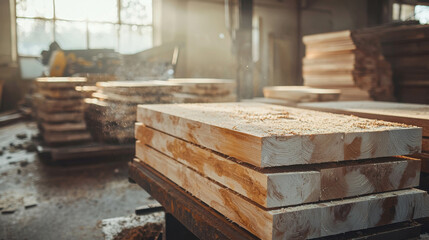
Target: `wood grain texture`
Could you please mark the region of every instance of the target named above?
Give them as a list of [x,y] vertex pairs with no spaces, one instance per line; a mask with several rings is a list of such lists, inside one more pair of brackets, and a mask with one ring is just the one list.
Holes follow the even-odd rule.
[[335,89],[326,89],[312,88],[305,86],[271,86],[269,87],[264,87],[263,90],[264,97],[268,98],[283,99],[298,102],[311,102],[332,101],[337,101],[342,91]]
[[[319,237],[383,225],[412,219],[416,215],[415,210],[422,210],[418,217],[427,216],[428,199],[420,195],[428,195],[423,191],[415,189],[404,190],[349,199],[323,203],[309,204],[273,210],[267,210],[260,208],[224,187],[208,179],[175,160],[166,161],[167,156],[152,149],[144,152],[144,158],[133,160],[137,163],[141,161],[147,164],[208,205],[239,225],[262,239],[302,239]],[[371,212],[374,205],[385,201],[387,206],[376,213]],[[374,222],[368,218],[378,217],[387,220]],[[386,219],[385,215],[391,216]]]
[[87,80],[85,79],[87,78],[79,77],[45,77],[41,78],[37,78],[36,81],[36,86],[40,88],[50,89],[53,88],[57,88],[62,89],[66,88],[73,89],[77,86],[80,86],[85,84]]
[[298,107],[303,108],[327,112],[345,114],[353,115],[362,117],[402,123],[417,126],[423,128],[423,136],[429,136],[429,106],[422,104],[395,103],[391,102],[369,101],[347,101],[345,102],[336,102],[314,103],[303,103],[298,105]]
[[184,93],[192,94],[200,96],[222,96],[234,94],[236,93],[236,80],[224,79],[192,78],[177,78],[167,80],[172,83],[178,84],[182,86],[181,92]]
[[264,169],[252,167],[238,163],[231,158],[219,154],[153,129],[148,128],[137,122],[135,129],[136,133],[136,154],[137,158],[143,158],[144,151],[148,148],[145,144],[191,168],[201,174],[223,185],[262,206],[267,208],[278,207],[342,198],[414,187],[419,186],[420,166],[420,161],[412,158],[388,158],[377,160],[339,164],[324,164],[305,168],[299,167]]
[[252,103],[224,103],[222,104],[209,104],[139,105],[137,115],[137,121],[153,128],[202,146],[222,153],[258,167],[282,166],[351,160],[410,154],[420,151],[421,145],[421,129],[400,124],[358,118],[353,116],[337,115],[280,106]]

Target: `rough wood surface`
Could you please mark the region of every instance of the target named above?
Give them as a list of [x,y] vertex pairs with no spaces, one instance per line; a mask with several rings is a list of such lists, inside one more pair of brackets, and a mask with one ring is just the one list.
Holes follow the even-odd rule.
[[314,103],[303,103],[298,105],[298,107],[321,111],[336,113],[355,115],[356,116],[375,119],[402,123],[417,126],[423,128],[423,136],[429,136],[429,106],[422,104],[395,103],[391,102],[369,101],[346,101],[344,102],[336,102]]
[[85,130],[86,128],[86,124],[85,122],[65,123],[47,123],[43,122],[42,121],[41,126],[44,131],[53,132],[75,131]]
[[48,99],[42,96],[42,95],[37,94],[33,96],[35,106],[37,109],[42,111],[51,113],[52,112],[76,112],[83,111],[84,109],[83,99],[70,99],[60,100]]
[[46,112],[39,110],[37,112],[37,117],[46,122],[60,123],[63,122],[76,122],[83,121],[84,119],[84,114],[82,111],[78,112],[68,112],[52,113]]
[[144,159],[135,159],[136,164],[141,161],[150,166],[193,195],[231,220],[262,239],[302,239],[320,237],[404,221],[419,217],[429,216],[428,212],[429,199],[426,192],[415,189],[404,190],[336,201],[303,205],[273,210],[267,210],[260,208],[226,188],[214,182],[176,161],[162,161],[168,157],[154,150],[144,152]]
[[236,80],[220,79],[208,79],[188,78],[190,79],[182,78],[182,79],[178,78],[176,79],[169,79],[168,81],[172,83],[180,84],[182,87],[181,93],[187,93],[204,96],[211,96],[218,95],[218,96],[236,94]]
[[264,97],[268,98],[283,99],[289,100],[297,102],[311,102],[332,101],[336,101],[340,97],[341,91],[337,89],[326,89],[312,88],[305,86],[273,86],[271,87],[264,87],[263,90]]
[[192,104],[138,105],[137,121],[153,128],[227,155],[259,167],[281,166],[318,163],[412,154],[421,150],[421,128],[407,126],[402,124],[366,119],[343,115],[338,115],[288,107],[253,103],[224,103],[222,104]]
[[214,180],[264,207],[271,208],[306,203],[350,197],[372,193],[408,188],[419,186],[420,160],[408,158],[389,158],[340,164],[325,164],[306,167],[297,167],[262,169],[238,163],[232,159],[156,130],[145,127],[137,122],[136,129],[136,154],[137,158],[143,158],[145,152],[148,148],[145,144],[157,150],[191,168],[203,175]]
[[77,132],[57,132],[59,133],[47,132],[43,133],[43,138],[46,143],[51,144],[56,144],[74,142],[81,142],[88,141],[92,138],[91,137],[90,133],[85,131],[81,131]]
[[47,89],[52,88],[68,88],[73,89],[77,86],[80,86],[85,84],[86,82],[86,78],[78,77],[48,77],[44,78],[37,78],[36,81],[36,86]]
[[154,81],[119,81],[103,82],[99,82],[95,85],[105,92],[109,92],[118,94],[133,95],[159,94],[167,94],[178,91],[182,88],[180,85],[164,81],[152,80]]
[[179,103],[208,103],[229,102],[236,102],[237,98],[235,94],[223,95],[219,96],[213,95],[215,96],[204,96],[192,94],[182,93],[174,93],[172,97],[172,101],[170,102]]

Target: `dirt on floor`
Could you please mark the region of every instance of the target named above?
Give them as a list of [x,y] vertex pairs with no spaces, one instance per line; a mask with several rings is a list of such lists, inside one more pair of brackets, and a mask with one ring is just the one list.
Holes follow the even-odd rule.
[[128,182],[127,159],[115,159],[103,162],[73,165],[45,165],[38,159],[32,139],[37,133],[36,123],[28,122],[22,122],[0,128],[0,206],[1,210],[0,219],[0,239],[8,240],[17,239],[103,239],[100,223],[102,219],[128,215],[134,212],[135,208],[142,205],[150,204],[155,202],[149,195],[138,186]]

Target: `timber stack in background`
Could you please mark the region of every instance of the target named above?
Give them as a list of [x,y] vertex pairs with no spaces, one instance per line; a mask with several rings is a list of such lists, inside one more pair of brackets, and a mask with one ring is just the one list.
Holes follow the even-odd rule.
[[[322,237],[417,219],[429,216],[429,197],[427,192],[412,188],[419,185],[420,160],[398,155],[411,155],[421,150],[422,129],[403,124],[273,105],[254,103],[217,103],[213,104],[186,104],[138,105],[136,129],[136,158],[130,165],[152,168],[233,222],[262,239],[301,239]],[[136,178],[139,174],[132,169],[129,177]]]
[[390,63],[392,67],[393,75],[393,79],[395,86],[395,92],[398,100],[402,102],[417,103],[429,103],[429,43],[429,25],[419,25],[411,26],[407,26],[375,28],[374,33],[379,35],[383,54]]
[[137,104],[172,103],[173,97],[173,93],[179,92],[182,86],[164,81],[113,81],[111,82],[98,82],[96,86],[98,90],[92,94],[92,98],[85,99],[87,106],[86,117],[93,136],[96,140],[101,142],[128,143],[134,141],[134,124],[136,120],[136,116]]
[[206,103],[229,102],[233,102],[237,101],[236,90],[236,80],[220,79],[190,78],[188,79],[169,79],[168,81],[182,86],[182,90],[178,93],[173,94],[174,97],[173,102],[176,103]]
[[323,88],[340,89],[342,93],[340,100],[393,100],[394,96],[392,80],[392,74],[390,65],[383,57],[378,37],[364,30],[347,30],[345,31],[326,33],[304,36],[303,39],[306,49],[305,57],[303,60],[303,73],[304,85],[309,86]]
[[84,100],[81,94],[75,90],[76,86],[86,85],[86,78],[77,78],[73,77],[69,78],[38,78],[36,81],[36,92],[33,96],[33,102],[36,113],[38,126],[45,143],[52,146],[57,145],[82,143],[91,140],[90,132],[88,132],[84,117]]

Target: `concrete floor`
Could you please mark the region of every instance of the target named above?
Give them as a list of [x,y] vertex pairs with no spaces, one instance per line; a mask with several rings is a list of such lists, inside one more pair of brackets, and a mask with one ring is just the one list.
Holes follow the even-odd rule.
[[[0,129],[0,149],[6,148],[0,158],[0,203],[4,206],[10,206],[17,209],[14,213],[0,215],[0,239],[8,240],[15,239],[103,239],[100,223],[102,219],[129,215],[133,213],[135,208],[141,205],[155,203],[148,194],[136,185],[128,183],[127,160],[117,161],[100,162],[86,165],[58,166],[49,166],[42,163],[34,152],[29,153],[24,150],[15,150],[10,147],[10,143],[18,144],[30,141],[31,135],[37,133],[36,124],[27,122],[21,122]],[[32,199],[37,199],[37,206],[25,209],[24,205],[27,201]],[[27,133],[27,139],[17,139],[16,134]]]

